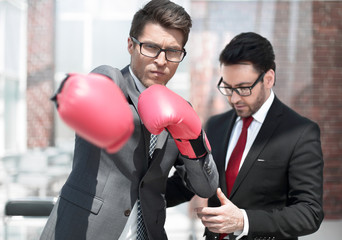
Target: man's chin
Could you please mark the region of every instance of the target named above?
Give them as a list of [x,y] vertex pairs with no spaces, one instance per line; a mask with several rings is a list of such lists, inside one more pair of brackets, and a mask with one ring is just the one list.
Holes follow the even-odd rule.
[[236,114],[240,117],[243,118],[251,116],[251,113],[250,112],[242,111],[235,109]]
[[160,79],[153,79],[155,80],[151,80],[148,82],[149,86],[156,84],[163,85],[165,86],[167,83],[168,82]]

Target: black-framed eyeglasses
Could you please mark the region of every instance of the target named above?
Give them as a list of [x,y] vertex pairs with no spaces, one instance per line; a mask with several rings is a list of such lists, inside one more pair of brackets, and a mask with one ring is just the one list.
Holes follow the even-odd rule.
[[148,57],[153,58],[157,58],[161,52],[164,52],[167,61],[178,63],[182,61],[185,57],[186,53],[185,49],[181,50],[173,49],[163,49],[158,46],[158,45],[151,43],[144,43],[139,41],[135,38],[131,36],[132,41],[136,43],[140,46],[140,53],[145,56]]
[[226,96],[232,96],[233,92],[235,91],[238,95],[243,96],[249,96],[252,94],[252,90],[256,85],[259,81],[263,80],[264,76],[266,73],[265,72],[261,73],[254,83],[250,86],[247,87],[243,87],[233,88],[226,85],[228,84],[224,82],[222,76],[217,85],[217,87],[221,93],[222,94]]

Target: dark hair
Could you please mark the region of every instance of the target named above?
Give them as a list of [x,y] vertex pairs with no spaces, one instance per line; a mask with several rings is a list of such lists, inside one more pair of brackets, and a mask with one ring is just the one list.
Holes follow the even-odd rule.
[[271,69],[276,70],[275,57],[272,45],[267,39],[256,33],[250,32],[245,32],[247,33],[242,33],[234,37],[226,46],[221,53],[219,58],[220,64],[228,65],[237,64],[243,62],[251,62],[256,71],[260,72],[258,73],[266,72]]
[[141,35],[144,28],[146,24],[150,22],[159,24],[165,28],[170,28],[180,30],[183,34],[184,37],[183,48],[187,42],[190,29],[192,26],[192,22],[191,18],[184,8],[168,0],[150,0],[143,8],[136,12],[131,23],[130,36],[137,38]]

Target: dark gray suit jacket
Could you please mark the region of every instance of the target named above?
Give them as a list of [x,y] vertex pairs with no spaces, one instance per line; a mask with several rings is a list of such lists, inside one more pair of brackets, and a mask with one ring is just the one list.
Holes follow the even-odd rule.
[[[299,236],[309,234],[317,230],[323,218],[322,200],[323,192],[323,161],[320,138],[320,131],[317,124],[299,115],[282,103],[275,97],[274,101],[258,134],[241,168],[231,193],[230,200],[241,209],[245,209],[249,219],[249,236],[242,239],[295,239]],[[212,147],[212,153],[219,171],[220,180],[220,186],[226,195],[227,189],[225,178],[225,160],[229,138],[237,116],[235,111],[231,111],[215,116],[208,120],[206,132]],[[219,199],[215,196],[208,200],[208,206],[220,206]],[[214,234],[206,230],[207,239],[218,239],[218,234]]]
[[[209,197],[214,194],[218,185],[218,173],[211,154],[207,154],[205,158],[198,160],[190,160],[181,156],[171,136],[165,130],[159,136],[152,160],[148,156],[150,134],[142,123],[137,111],[137,106],[139,93],[127,67],[122,70],[122,77],[120,71],[107,66],[101,66],[92,71],[108,76],[121,88],[127,99],[133,114],[135,127],[133,135],[121,150],[114,154],[109,154],[104,150],[97,147],[81,138],[76,136],[73,164],[72,170],[60,193],[60,197],[51,214],[41,236],[41,240],[51,239],[60,240],[75,240],[92,239],[101,240],[118,239],[126,223],[131,210],[139,195],[144,218],[150,240],[158,240],[167,239],[164,227],[166,208],[165,194],[167,189],[178,189],[177,185],[186,184],[191,191],[203,197]],[[176,168],[178,177],[174,177],[168,182],[168,176],[172,167]]]

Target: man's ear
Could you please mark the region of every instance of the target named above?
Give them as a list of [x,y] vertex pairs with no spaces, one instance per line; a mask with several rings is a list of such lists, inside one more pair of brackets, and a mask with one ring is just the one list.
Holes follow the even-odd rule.
[[129,36],[127,42],[128,43],[127,48],[129,53],[132,55],[134,46],[134,44],[131,38]]
[[272,88],[275,84],[275,74],[274,70],[271,69],[267,71],[264,77],[264,83],[267,87],[268,88]]

